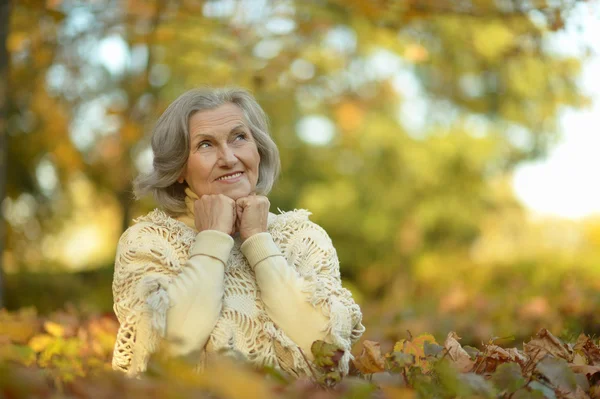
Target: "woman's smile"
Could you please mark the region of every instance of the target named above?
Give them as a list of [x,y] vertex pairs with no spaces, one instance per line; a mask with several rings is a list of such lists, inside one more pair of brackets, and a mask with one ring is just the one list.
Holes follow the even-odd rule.
[[239,181],[240,181],[243,176],[243,172],[232,172],[234,173],[227,174],[220,177],[215,180],[217,181],[229,184],[235,183]]

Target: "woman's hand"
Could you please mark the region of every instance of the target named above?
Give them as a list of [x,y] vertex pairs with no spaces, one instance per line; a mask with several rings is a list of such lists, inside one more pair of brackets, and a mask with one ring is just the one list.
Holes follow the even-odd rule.
[[207,230],[216,230],[231,235],[235,232],[236,224],[236,203],[233,199],[221,194],[216,195],[204,195],[194,202],[195,223],[196,227],[199,232]]
[[270,203],[267,197],[263,196],[250,195],[250,196],[240,198],[236,200],[237,216],[237,220],[236,224],[242,240],[243,241],[255,234],[267,231],[267,225]]

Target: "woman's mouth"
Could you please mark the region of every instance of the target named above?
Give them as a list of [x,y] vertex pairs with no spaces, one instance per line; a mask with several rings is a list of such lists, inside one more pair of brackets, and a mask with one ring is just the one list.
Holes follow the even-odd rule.
[[234,173],[222,176],[217,179],[216,180],[216,181],[227,182],[234,182],[239,180],[243,173],[241,172],[237,172],[235,173]]

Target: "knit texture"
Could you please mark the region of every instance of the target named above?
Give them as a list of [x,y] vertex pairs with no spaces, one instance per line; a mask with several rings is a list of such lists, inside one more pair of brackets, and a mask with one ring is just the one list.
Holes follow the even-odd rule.
[[[157,209],[138,219],[122,236],[118,245],[113,283],[114,310],[120,323],[112,361],[113,369],[135,375],[146,370],[150,355],[156,351],[165,335],[167,311],[169,307],[167,287],[173,277],[178,275],[188,258],[197,233],[193,228]],[[303,290],[307,295],[307,301],[322,311],[329,321],[327,326],[328,340],[344,349],[345,353],[340,363],[340,371],[347,374],[351,347],[360,337],[364,331],[360,309],[353,300],[350,292],[341,285],[338,257],[330,239],[322,228],[308,219],[310,213],[304,209],[269,215],[268,230],[290,267],[294,268],[303,279]],[[225,289],[221,314],[203,350],[198,355],[198,365],[203,368],[215,352],[229,352],[244,356],[250,362],[258,366],[268,365],[297,376],[312,374],[299,347],[269,318],[261,299],[254,272],[240,250],[241,241],[237,238],[225,268]]]

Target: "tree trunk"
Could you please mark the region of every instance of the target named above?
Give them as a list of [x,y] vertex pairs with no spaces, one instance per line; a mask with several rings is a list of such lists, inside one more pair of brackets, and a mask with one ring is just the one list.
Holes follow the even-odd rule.
[[[6,45],[8,37],[9,29],[10,0],[5,0],[0,3],[0,206],[6,197],[7,175],[7,163],[8,151],[7,147],[8,143],[7,132],[8,125],[7,121],[8,107],[8,78],[9,56]],[[6,237],[6,222],[3,216],[0,219],[0,308],[4,307],[4,266],[3,268],[4,249]]]
[[133,202],[132,195],[129,190],[122,190],[118,195],[118,197],[122,212],[121,226],[121,232],[124,232],[129,226],[130,221],[131,217],[131,213]]

